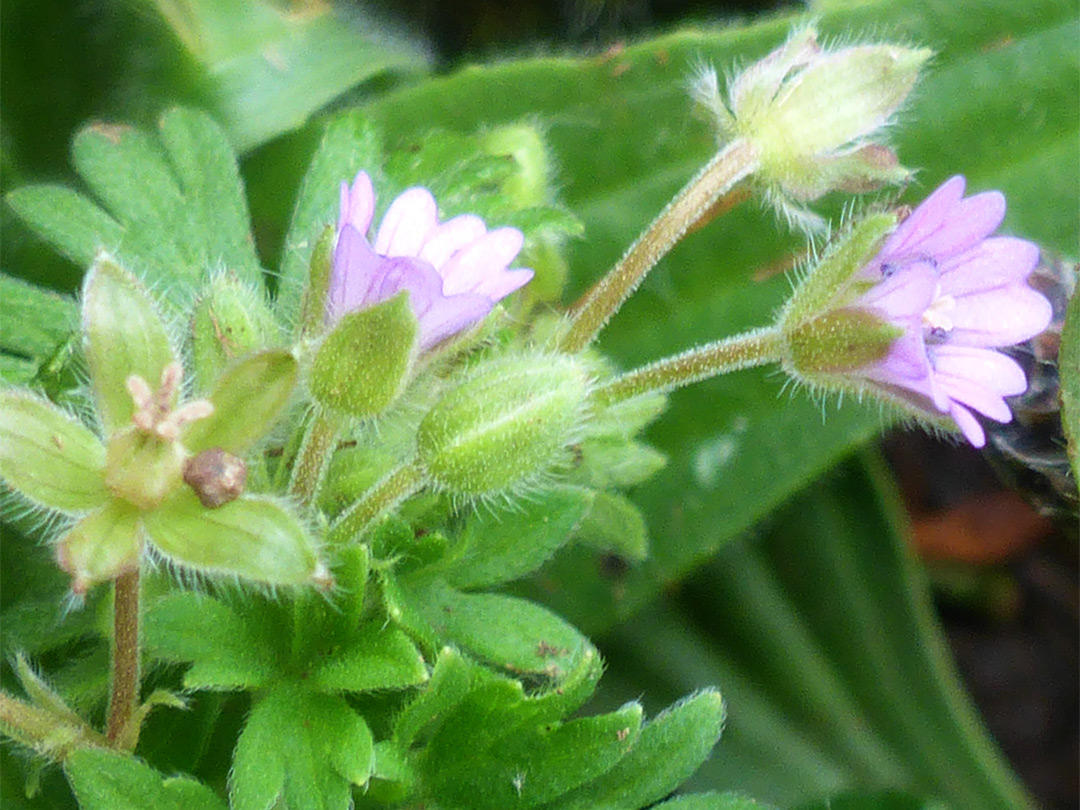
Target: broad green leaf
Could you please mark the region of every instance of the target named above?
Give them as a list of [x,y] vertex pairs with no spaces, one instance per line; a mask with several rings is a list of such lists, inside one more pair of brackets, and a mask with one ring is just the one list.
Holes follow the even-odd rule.
[[126,385],[128,378],[137,374],[153,390],[158,390],[164,368],[176,360],[164,325],[153,301],[144,287],[127,271],[109,257],[101,254],[86,277],[83,289],[82,323],[92,384],[100,418],[107,435],[128,424],[134,411],[133,398]]
[[507,807],[535,807],[608,773],[622,760],[637,742],[641,719],[641,706],[632,703],[610,714],[539,726],[516,718],[513,706],[499,707],[484,690],[479,690],[452,713],[423,752],[420,769],[425,777],[425,787],[439,804],[496,810]]
[[224,124],[234,145],[243,152],[303,124],[311,114],[358,84],[387,72],[411,72],[424,67],[428,57],[422,48],[360,16],[358,12],[318,5],[292,11],[261,0],[185,0],[179,4],[160,0],[154,4],[204,70],[207,100]]
[[10,486],[32,500],[52,508],[71,511],[80,511],[100,506],[106,501],[105,478],[105,449],[100,440],[86,427],[52,404],[28,392],[6,389],[0,391],[0,476]]
[[77,306],[73,300],[0,272],[0,301],[3,307],[3,315],[0,319],[0,350],[39,361],[48,355],[78,327]]
[[158,660],[193,664],[184,675],[184,686],[190,689],[251,689],[266,685],[278,672],[278,666],[261,633],[249,626],[244,617],[225,604],[209,597],[189,592],[171,594],[153,603],[147,611],[144,621],[145,642],[151,655]]
[[654,699],[664,700],[710,681],[722,689],[731,711],[719,752],[703,766],[694,785],[731,788],[784,807],[853,790],[893,789],[944,801],[948,806],[1009,810],[1033,806],[985,732],[953,669],[925,585],[906,544],[898,499],[876,460],[867,465],[851,462],[800,495],[761,531],[724,549],[716,560],[683,585],[682,596],[652,607],[603,643],[611,664],[608,701],[640,696],[644,683]]
[[[763,56],[802,18],[791,14],[716,31],[688,30],[635,44],[609,59],[539,58],[465,70],[388,94],[364,108],[381,126],[389,146],[407,145],[433,127],[466,133],[535,116],[544,122],[566,205],[586,223],[586,239],[570,244],[571,292],[583,290],[611,265],[648,222],[712,154],[713,135],[693,120],[683,79],[704,61],[721,68]],[[1071,252],[1077,243],[1078,175],[1077,41],[1075,5],[1061,0],[995,4],[977,16],[963,6],[869,0],[820,17],[821,31],[849,36],[858,31],[887,32],[889,39],[932,47],[939,52],[895,133],[903,164],[919,168],[919,183],[908,190],[904,202],[916,201],[947,176],[963,171],[973,191],[1001,187],[1010,199],[1007,229]],[[842,411],[829,404],[823,425],[820,406],[801,393],[780,397],[781,383],[770,370],[750,370],[695,386],[671,396],[671,409],[648,436],[671,464],[634,495],[649,520],[653,559],[612,583],[585,558],[571,554],[545,572],[545,578],[566,584],[546,599],[587,629],[601,628],[641,607],[648,596],[745,529],[881,428],[876,405],[845,402]],[[685,239],[656,270],[603,334],[599,346],[628,368],[704,341],[767,323],[790,289],[776,269],[803,248],[755,206],[744,206]],[[1025,113],[1014,104],[1025,98]]]
[[187,777],[166,778],[136,758],[102,749],[85,748],[74,752],[65,760],[64,769],[82,810],[144,810],[151,807],[162,810],[225,810],[225,805],[209,787]]
[[551,810],[636,810],[666,796],[694,772],[708,756],[719,738],[725,717],[724,703],[716,691],[706,691],[691,697],[668,709],[646,724],[636,744],[618,764],[600,778],[551,804]]
[[596,550],[615,554],[628,561],[639,562],[648,555],[648,539],[645,521],[640,511],[628,498],[613,492],[595,492],[589,509],[584,518],[575,530],[573,540]]
[[582,656],[594,654],[593,646],[576,629],[548,610],[532,602],[499,594],[467,594],[451,589],[440,580],[396,583],[387,577],[386,596],[392,618],[432,645],[453,644],[467,649],[490,663],[516,673],[544,675],[557,679],[577,665]]
[[1061,387],[1062,425],[1068,442],[1067,449],[1072,466],[1074,479],[1080,483],[1080,293],[1074,293],[1069,303],[1062,335],[1059,357],[1059,366]]
[[424,689],[397,714],[394,724],[394,739],[406,750],[426,727],[444,718],[448,711],[460,703],[483,677],[479,667],[465,659],[462,654],[449,647],[444,647],[440,652],[430,678]]
[[341,810],[349,805],[351,784],[364,785],[374,769],[373,741],[366,723],[343,699],[311,692],[298,684],[282,683],[258,699],[248,718],[236,748],[230,780],[231,807],[235,810],[265,810],[281,798],[291,810]]
[[331,655],[318,663],[309,676],[312,687],[326,691],[365,691],[402,688],[419,684],[428,679],[428,672],[422,656],[406,635],[395,627],[382,627],[380,622],[369,621],[342,647],[335,649]]
[[182,438],[183,445],[193,454],[215,447],[237,454],[243,454],[259,439],[270,432],[290,400],[299,376],[299,365],[292,353],[282,350],[269,350],[247,355],[230,366],[218,381],[208,399],[214,404],[214,411],[210,416],[192,423]]
[[159,508],[145,515],[144,525],[150,540],[159,551],[173,561],[206,573],[229,574],[273,585],[292,585],[311,584],[320,565],[312,540],[300,520],[280,503],[264,497],[244,496],[213,509],[203,507],[190,489],[185,488]]
[[276,303],[279,317],[285,323],[297,317],[313,250],[323,228],[337,222],[339,200],[339,187],[342,182],[351,182],[358,171],[365,170],[375,178],[383,161],[380,136],[365,114],[351,112],[335,118],[328,125],[302,183],[292,216],[282,255]]
[[217,269],[226,269],[248,283],[262,286],[262,271],[255,249],[247,203],[235,156],[224,132],[210,116],[191,109],[171,109],[159,121],[160,135],[187,202],[187,213],[198,241],[203,260]]
[[469,517],[446,563],[439,564],[438,570],[451,586],[465,590],[489,587],[520,578],[538,568],[559,548],[566,543],[590,506],[590,493],[584,490],[565,487],[551,490],[536,496],[518,506],[497,511],[478,510]]
[[852,793],[830,797],[823,801],[800,805],[794,810],[947,810],[948,805],[931,799],[922,799],[905,794],[890,791],[882,793]]

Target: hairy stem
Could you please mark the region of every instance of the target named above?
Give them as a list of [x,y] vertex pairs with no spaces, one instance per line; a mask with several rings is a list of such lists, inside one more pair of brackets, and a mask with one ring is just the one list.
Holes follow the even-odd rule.
[[114,625],[112,657],[112,684],[106,735],[111,744],[116,744],[138,705],[140,680],[140,571],[136,568],[118,576],[114,582]]
[[700,346],[675,356],[665,358],[626,374],[599,388],[595,395],[598,401],[605,404],[612,404],[650,391],[666,391],[736,370],[779,361],[782,357],[783,335],[774,327],[769,327]]
[[337,425],[323,413],[316,413],[308,427],[295,462],[289,488],[289,492],[305,504],[311,503],[317,493],[337,439],[338,433]]
[[388,510],[406,498],[419,491],[426,484],[426,475],[420,467],[413,463],[406,463],[391,472],[373,486],[332,524],[327,536],[331,545],[347,543],[365,531]]
[[592,287],[571,313],[571,325],[560,341],[560,349],[567,352],[579,351],[593,341],[606,324],[661,258],[693,227],[714,210],[722,209],[717,202],[739,182],[755,171],[758,165],[756,153],[751,144],[743,140],[736,140],[720,151],[678,194],[632,245],[610,272]]

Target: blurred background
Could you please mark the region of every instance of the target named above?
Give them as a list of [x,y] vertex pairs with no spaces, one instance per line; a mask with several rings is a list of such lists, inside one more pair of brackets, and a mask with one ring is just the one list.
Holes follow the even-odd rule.
[[[951,654],[990,731],[1039,804],[1053,810],[1078,807],[1078,666],[1080,643],[1075,483],[1070,503],[1064,454],[1055,423],[1055,378],[1044,347],[1029,347],[1030,368],[1046,386],[1018,407],[1020,427],[1000,432],[987,455],[917,433],[893,431],[696,565],[694,571],[666,582],[659,594],[635,610],[635,621],[603,629],[596,640],[610,663],[598,700],[602,706],[640,697],[650,714],[697,687],[716,682],[728,697],[735,759],[727,760],[727,736],[692,786],[757,788],[776,777],[765,768],[755,780],[743,765],[769,759],[742,735],[744,711],[772,718],[769,707],[757,707],[756,681],[784,661],[770,661],[732,618],[745,603],[731,581],[749,581],[746,571],[769,568],[768,582],[797,591],[789,563],[816,535],[799,535],[804,516],[831,499],[843,503],[851,492],[897,493],[895,527],[921,563],[914,580],[927,576]],[[323,105],[273,133],[253,134],[244,146],[242,168],[251,193],[254,228],[267,267],[273,266],[291,199],[318,135],[318,117],[408,85],[428,71],[445,74],[470,63],[557,54],[616,59],[629,44],[688,24],[710,27],[802,10],[803,4],[772,2],[680,2],[676,0],[517,0],[512,4],[485,0],[377,0],[334,7],[343,25],[376,28],[389,53],[384,64],[336,84]],[[209,94],[206,65],[214,47],[184,27],[201,3],[123,0],[4,0],[0,5],[0,182],[4,192],[33,181],[80,185],[69,161],[70,137],[88,119],[117,120],[152,126],[162,108],[177,103],[204,105]],[[83,270],[55,253],[4,208],[0,214],[0,240],[5,271],[63,292],[75,290]],[[846,512],[827,524],[873,541],[876,512],[863,520]],[[1074,265],[1049,255],[1046,285],[1063,297]],[[321,0],[277,4],[276,9],[298,17],[326,12]],[[618,585],[625,562],[616,556],[594,560],[601,577]],[[574,277],[566,301],[587,281]],[[785,704],[773,694],[770,706]]]

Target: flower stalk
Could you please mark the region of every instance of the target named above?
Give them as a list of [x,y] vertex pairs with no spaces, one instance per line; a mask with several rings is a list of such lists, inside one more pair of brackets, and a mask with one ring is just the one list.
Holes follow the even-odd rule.
[[326,470],[339,432],[336,423],[324,413],[315,413],[306,432],[295,463],[288,491],[302,503],[308,504],[313,501]]
[[588,291],[571,313],[571,326],[561,339],[559,348],[566,353],[580,351],[592,342],[610,319],[637,288],[649,272],[696,223],[717,206],[718,202],[758,168],[759,160],[756,148],[746,139],[735,139],[715,155],[710,161],[677,195],[631,246],[610,272]]
[[650,392],[665,392],[716,376],[743,369],[780,361],[783,355],[784,337],[777,328],[763,328],[707,344],[655,362],[623,375],[597,390],[594,396],[599,403],[609,405]]
[[106,735],[110,744],[117,745],[137,708],[139,698],[140,676],[140,572],[137,568],[121,574],[114,580],[114,614],[111,694]]
[[410,462],[398,467],[373,486],[332,524],[327,534],[327,540],[330,545],[341,545],[349,542],[363,533],[379,518],[392,508],[424,487],[427,482],[426,472],[418,465]]

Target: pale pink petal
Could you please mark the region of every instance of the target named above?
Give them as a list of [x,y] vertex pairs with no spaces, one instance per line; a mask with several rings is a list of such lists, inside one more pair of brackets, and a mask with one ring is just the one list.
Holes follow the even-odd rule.
[[340,231],[335,249],[327,297],[326,316],[328,322],[333,322],[348,312],[374,303],[370,298],[370,290],[377,277],[381,258],[376,255],[364,237],[349,224]]
[[937,272],[931,265],[924,263],[915,263],[900,269],[871,288],[858,301],[859,307],[873,307],[885,315],[888,320],[906,318],[922,314],[932,302],[937,284]]
[[522,247],[524,238],[521,232],[514,228],[499,228],[489,232],[453,256],[440,270],[445,280],[444,288],[447,294],[455,294],[461,292],[472,292],[486,295],[493,276],[508,267]]
[[434,228],[428,235],[427,239],[420,252],[420,257],[431,263],[439,271],[445,262],[455,253],[483,236],[486,232],[485,222],[479,217],[474,215],[459,215]]
[[[868,366],[862,374],[869,379],[909,387],[928,378],[931,371],[922,338],[921,327],[914,323],[910,324],[894,323],[905,329],[904,333],[892,344],[886,357]],[[927,393],[929,388],[918,387],[919,393]]]
[[356,229],[361,235],[366,237],[374,214],[375,202],[374,191],[371,180],[366,172],[360,171],[356,176],[350,189],[346,182],[341,184],[339,217],[338,222],[338,233],[347,224]]
[[437,298],[433,300],[420,318],[419,349],[426,350],[481,320],[491,311],[493,304],[491,300],[479,295],[463,294]]
[[406,190],[394,200],[383,219],[376,237],[375,246],[376,253],[387,257],[404,256],[418,256],[430,232],[437,223],[437,207],[434,198],[427,189],[417,187]]
[[953,378],[963,378],[1003,396],[1013,396],[1023,393],[1027,388],[1027,379],[1021,366],[1013,359],[999,352],[987,349],[947,344],[930,348],[930,357],[937,374]]
[[534,270],[525,268],[517,268],[489,276],[475,292],[484,296],[495,302],[499,301],[527,284],[534,276]]
[[968,379],[940,374],[935,376],[938,384],[953,403],[960,403],[967,407],[977,411],[992,419],[1003,423],[1011,420],[1012,416],[1010,409],[1001,396],[992,390],[986,388]]
[[1004,217],[1005,211],[1005,198],[1000,192],[992,191],[978,194],[955,203],[947,213],[946,220],[939,228],[923,237],[917,244],[917,250],[925,255],[941,259],[963,251],[977,244],[997,229]]
[[881,251],[883,257],[891,258],[916,257],[922,254],[921,243],[942,228],[952,208],[962,197],[966,182],[963,176],[958,175],[951,178],[943,184],[918,206],[887,240]]
[[954,402],[950,408],[950,414],[970,444],[976,448],[981,448],[985,446],[986,440],[985,433],[978,421],[967,409]]
[[952,344],[993,348],[1007,346],[1022,342],[1042,332],[1049,324],[1053,314],[1051,305],[1045,297],[1026,285],[1016,284],[1007,287],[956,296],[956,308],[949,313],[953,324],[948,340]]
[[939,266],[942,293],[956,296],[976,291],[992,289],[1025,281],[1038,263],[1039,249],[1035,244],[1025,240],[1009,237],[988,238],[970,249],[948,259]]

